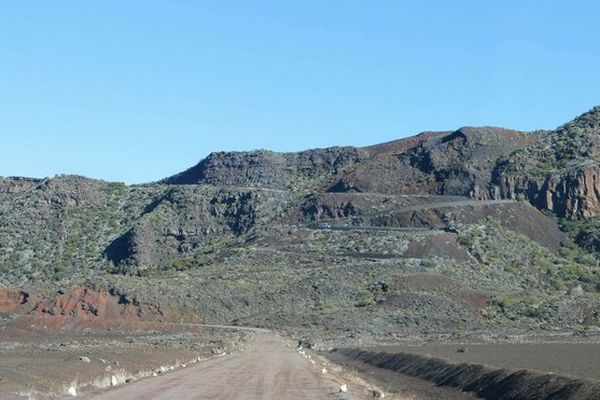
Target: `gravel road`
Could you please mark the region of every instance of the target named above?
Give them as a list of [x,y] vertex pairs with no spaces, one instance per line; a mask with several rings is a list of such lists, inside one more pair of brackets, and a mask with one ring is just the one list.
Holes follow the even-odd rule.
[[252,347],[243,353],[228,355],[202,362],[190,367],[156,377],[143,379],[136,382],[98,393],[91,393],[80,397],[88,399],[105,400],[152,399],[176,399],[180,400],[195,399],[237,399],[241,400],[252,399],[292,399],[296,400],[335,399],[331,385],[322,378],[319,368],[288,347],[275,334],[258,332]]

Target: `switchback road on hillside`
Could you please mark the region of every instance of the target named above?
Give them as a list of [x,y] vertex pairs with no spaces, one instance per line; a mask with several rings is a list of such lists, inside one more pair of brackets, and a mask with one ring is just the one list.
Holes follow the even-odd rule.
[[298,400],[335,399],[331,385],[322,377],[320,368],[312,364],[292,349],[288,348],[283,341],[274,334],[262,331],[257,333],[253,344],[247,351],[212,359],[157,377],[142,379],[136,382],[98,393],[91,393],[80,397],[96,400],[170,399],[187,400],[223,400],[227,399],[252,400],[257,399]]
[[[465,200],[455,201],[437,202],[392,208],[371,213],[359,214],[349,216],[349,218],[356,217],[362,218],[373,217],[384,215],[388,215],[401,214],[409,212],[424,211],[434,209],[440,209],[460,207],[481,207],[508,204],[515,204],[520,203],[520,201],[511,199],[491,200],[478,200],[465,198]],[[320,223],[334,221],[338,218],[323,218],[318,221]]]

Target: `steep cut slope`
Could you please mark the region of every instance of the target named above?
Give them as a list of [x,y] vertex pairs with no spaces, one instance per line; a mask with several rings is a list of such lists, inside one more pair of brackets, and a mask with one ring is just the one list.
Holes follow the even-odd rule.
[[197,323],[201,321],[200,317],[191,310],[177,309],[173,307],[162,307],[158,304],[143,303],[112,290],[81,287],[65,293],[60,293],[54,297],[39,301],[29,313],[25,319],[26,323],[48,327],[62,328],[69,327],[82,327],[99,329],[129,324],[132,326],[147,323],[149,328],[153,327],[152,323],[171,323],[180,322]]
[[597,400],[600,389],[600,383],[595,380],[578,378],[551,373],[545,374],[529,370],[506,369],[471,363],[459,363],[434,357],[408,353],[399,353],[381,352],[351,348],[335,349],[329,353],[329,357],[341,363],[351,361],[361,363],[434,382],[437,386],[446,386],[459,389],[464,392],[472,392],[477,398],[491,400],[513,400],[520,399],[543,400]]

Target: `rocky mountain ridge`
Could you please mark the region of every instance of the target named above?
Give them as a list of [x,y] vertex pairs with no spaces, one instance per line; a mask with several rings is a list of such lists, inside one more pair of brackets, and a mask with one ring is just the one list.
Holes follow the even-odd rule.
[[373,192],[391,194],[426,194],[467,196],[478,199],[526,199],[540,209],[551,211],[562,217],[585,218],[600,215],[600,107],[597,107],[553,131],[540,131],[528,133],[493,127],[465,127],[450,132],[426,132],[409,138],[363,148],[347,147],[311,150],[298,153],[277,153],[265,151],[213,153],[194,167],[159,182],[167,184],[207,184],[219,186],[240,186],[290,190],[308,189],[333,192]]
[[237,186],[260,187],[284,190],[293,190],[297,187],[318,184],[322,181],[332,176],[336,176],[366,158],[365,152],[353,147],[331,147],[333,148],[309,150],[297,153],[279,153],[263,150],[251,152],[223,152],[213,153],[193,167],[176,175],[163,179],[159,183],[172,184],[206,184],[220,186]]

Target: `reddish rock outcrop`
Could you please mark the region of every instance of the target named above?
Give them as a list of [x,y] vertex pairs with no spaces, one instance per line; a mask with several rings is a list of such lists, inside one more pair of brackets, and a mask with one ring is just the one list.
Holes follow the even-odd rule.
[[29,294],[24,291],[20,290],[12,289],[0,289],[0,313],[6,313],[11,314],[17,312],[24,307],[24,305],[28,303],[29,298]]
[[111,290],[81,287],[68,292],[62,293],[51,299],[38,302],[28,316],[28,321],[34,325],[42,325],[46,327],[80,327],[103,328],[115,326],[141,326],[145,323],[155,324],[160,323],[199,323],[200,319],[198,315],[177,308],[140,302],[128,299],[125,295],[121,295]]

